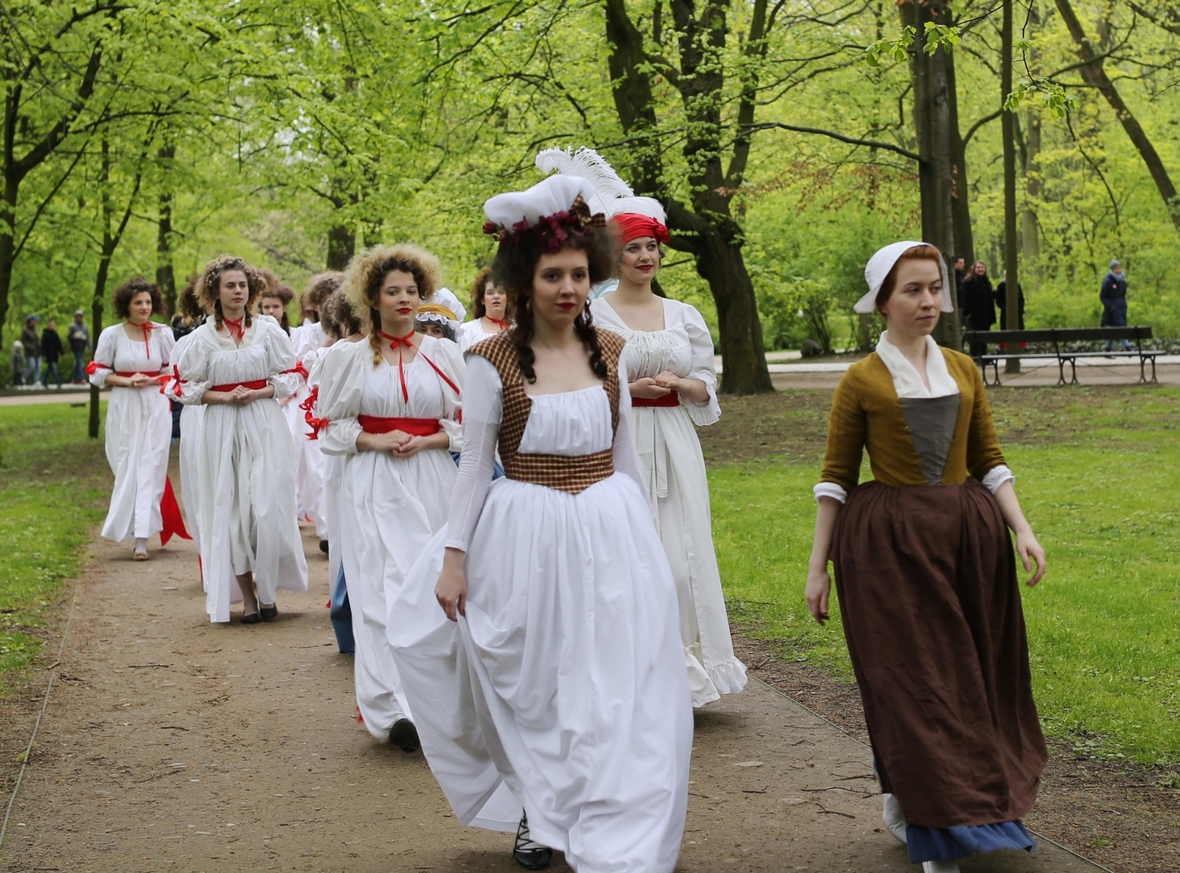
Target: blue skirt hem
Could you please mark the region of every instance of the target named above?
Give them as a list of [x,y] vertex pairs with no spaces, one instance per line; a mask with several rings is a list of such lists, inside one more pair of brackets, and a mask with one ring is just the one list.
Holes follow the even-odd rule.
[[906,835],[910,861],[914,863],[937,860],[957,860],[979,852],[988,852],[1004,849],[1021,849],[1030,851],[1036,848],[1037,844],[1022,822],[1018,820],[1007,822],[974,826],[958,826],[947,828],[932,828],[906,824]]

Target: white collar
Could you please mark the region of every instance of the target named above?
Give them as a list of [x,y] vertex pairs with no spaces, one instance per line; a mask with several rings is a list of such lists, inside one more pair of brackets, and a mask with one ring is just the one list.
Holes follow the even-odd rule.
[[949,373],[944,354],[932,337],[926,336],[927,351],[926,374],[930,384],[929,390],[914,365],[907,359],[898,347],[888,340],[888,331],[884,331],[876,347],[877,353],[891,374],[898,398],[931,398],[955,395],[961,393],[958,384]]

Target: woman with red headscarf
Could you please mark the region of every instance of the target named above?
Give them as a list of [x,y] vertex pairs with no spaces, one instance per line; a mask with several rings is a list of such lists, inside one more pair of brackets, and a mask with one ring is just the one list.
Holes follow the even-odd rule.
[[594,322],[625,337],[624,353],[634,411],[632,418],[642,474],[657,517],[657,526],[676,580],[681,636],[694,708],[744,688],[747,670],[734,654],[712,537],[709,495],[703,455],[694,427],[712,424],[721,416],[715,389],[714,349],[707,326],[698,311],[689,304],[657,296],[651,289],[669,236],[661,204],[649,198],[627,198],[624,212],[612,216],[622,241],[618,289],[590,303]]

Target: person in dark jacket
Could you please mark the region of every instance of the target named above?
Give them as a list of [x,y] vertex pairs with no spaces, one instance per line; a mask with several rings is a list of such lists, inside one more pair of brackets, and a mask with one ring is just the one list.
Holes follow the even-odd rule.
[[62,383],[58,367],[58,362],[64,352],[64,347],[55,325],[55,319],[49,318],[40,339],[40,347],[42,358],[45,364],[45,371],[41,380],[42,384],[47,388],[50,375],[54,378],[57,390],[61,389]]
[[[1006,315],[1007,307],[1007,297],[1006,274],[1005,270],[1004,279],[995,287],[995,304],[999,312],[998,329],[1003,330],[1010,329]],[[1021,330],[1025,329],[1025,299],[1022,285],[1018,282],[1018,325],[1017,329]]]
[[85,356],[90,350],[90,335],[84,321],[84,314],[82,310],[77,310],[74,319],[67,331],[67,341],[74,356],[74,368],[71,380],[73,384],[82,385],[86,381],[84,372]]
[[37,385],[40,374],[40,339],[37,329],[39,317],[35,315],[29,315],[26,319],[25,326],[21,335],[21,341],[24,351],[26,364],[24,374],[24,385],[32,387]]
[[[1118,259],[1110,261],[1110,270],[1103,280],[1100,293],[1100,298],[1103,306],[1102,327],[1127,327],[1127,279]],[[1124,350],[1131,350],[1131,345],[1125,337],[1121,342]],[[1106,351],[1111,351],[1113,347],[1113,340],[1107,340]]]
[[[972,268],[971,274],[964,280],[962,288],[963,315],[964,329],[978,331],[986,331],[991,329],[995,323],[994,289],[987,274],[987,268],[983,261],[976,261]],[[970,355],[977,357],[985,353],[986,344],[981,342],[971,342]]]

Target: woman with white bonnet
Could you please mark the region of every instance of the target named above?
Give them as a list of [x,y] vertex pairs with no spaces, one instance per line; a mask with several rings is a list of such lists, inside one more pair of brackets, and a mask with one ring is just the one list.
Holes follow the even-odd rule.
[[[877,772],[885,794],[884,821],[893,835],[907,844],[911,862],[923,864],[924,873],[957,873],[958,860],[978,851],[1036,847],[1020,820],[1032,809],[1047,753],[1032,692],[1016,554],[1035,585],[1045,572],[1045,555],[1022,512],[995,431],[982,377],[970,357],[937,345],[931,336],[941,313],[953,311],[946,267],[939,250],[921,242],[898,242],[877,251],[865,269],[869,292],[854,306],[858,313],[879,312],[887,324],[874,353],[849,368],[834,394],[822,477],[814,490],[819,506],[806,590],[809,609],[820,624],[827,621],[830,585],[826,562],[833,561],[842,621],[866,716]],[[862,454],[867,449],[874,479],[858,485]]]
[[[409,575],[395,608],[405,619],[390,636],[428,761],[461,824],[518,832],[514,855],[521,867],[542,869],[556,848],[577,873],[672,873],[686,818],[693,717],[679,639],[674,581],[655,526],[634,449],[622,338],[594,326],[587,302],[590,286],[612,271],[614,253],[602,214],[592,215],[585,201],[592,191],[586,181],[555,175],[524,191],[500,195],[486,202],[487,231],[500,241],[493,274],[509,295],[516,326],[473,345],[468,358],[463,450],[447,532],[436,537]],[[507,476],[492,482],[497,445]]]

